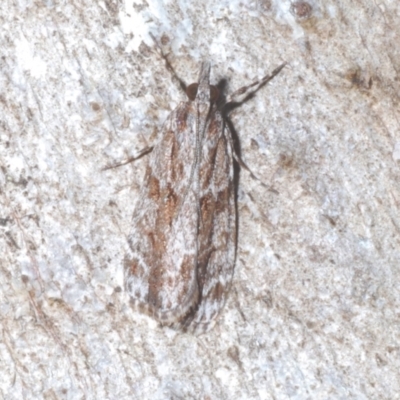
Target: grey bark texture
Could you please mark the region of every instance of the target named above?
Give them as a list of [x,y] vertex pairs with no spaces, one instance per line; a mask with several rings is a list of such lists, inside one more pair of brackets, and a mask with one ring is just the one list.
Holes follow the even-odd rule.
[[[395,1],[316,1],[155,1],[6,1],[0,5],[0,376],[0,397],[7,399],[400,399],[400,134],[399,84],[400,3]],[[122,263],[132,216],[147,161],[145,157],[135,163],[105,171],[101,168],[125,159],[152,144],[167,115],[185,97],[173,83],[150,33],[156,38],[181,78],[190,83],[196,80],[202,59],[211,61],[213,82],[226,78],[227,94],[265,75],[286,60],[285,70],[230,116],[240,139],[242,158],[260,180],[241,170],[238,194],[239,229],[237,261],[231,294],[216,326],[211,332],[197,337],[157,326],[154,321],[133,311],[124,292]]]

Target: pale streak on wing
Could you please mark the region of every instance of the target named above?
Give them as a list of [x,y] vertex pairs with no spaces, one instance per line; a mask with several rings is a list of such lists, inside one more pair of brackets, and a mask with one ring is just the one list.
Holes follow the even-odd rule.
[[205,171],[201,177],[200,208],[201,216],[200,220],[198,269],[197,277],[201,294],[198,307],[193,315],[189,316],[184,323],[186,329],[197,334],[205,332],[213,327],[225,303],[232,281],[236,252],[236,211],[235,202],[233,161],[231,145],[225,135],[230,133],[223,130],[223,123],[221,115],[217,112],[208,129],[203,148],[201,171]]
[[[191,103],[181,103],[176,110],[172,112],[162,128],[161,135],[150,157],[144,184],[134,213],[132,231],[129,237],[130,251],[125,260],[126,275],[126,287],[132,299],[132,303],[140,309],[165,324],[175,322],[187,314],[191,308],[195,307],[199,297],[196,273],[197,255],[198,213],[194,185],[189,185],[191,170],[194,158],[195,140],[195,121]],[[182,204],[182,193],[186,193],[184,201]]]

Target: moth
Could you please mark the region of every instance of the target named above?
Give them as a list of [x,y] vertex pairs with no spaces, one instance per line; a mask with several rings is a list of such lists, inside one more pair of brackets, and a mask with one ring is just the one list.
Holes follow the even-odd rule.
[[244,165],[235,152],[229,122],[226,116],[231,109],[245,101],[277,74],[286,64],[281,65],[270,75],[237,91],[221,106],[219,88],[210,84],[210,63],[202,62],[198,82],[188,86],[186,90],[189,100],[182,103],[170,114],[159,133],[155,145],[145,152],[150,154],[143,184],[132,220],[132,228],[128,238],[129,250],[124,259],[125,287],[135,308],[155,319],[163,325],[198,334],[206,332],[213,327],[224,305],[232,283],[235,262],[237,241],[236,180],[234,162]]

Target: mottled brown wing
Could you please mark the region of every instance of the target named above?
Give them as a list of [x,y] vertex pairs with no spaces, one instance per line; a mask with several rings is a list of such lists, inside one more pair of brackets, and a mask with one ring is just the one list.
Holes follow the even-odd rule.
[[128,240],[130,249],[125,258],[125,276],[126,288],[131,297],[132,303],[142,311],[152,316],[164,324],[169,324],[181,320],[192,309],[196,307],[199,299],[197,268],[198,240],[198,194],[193,180],[194,174],[196,144],[196,116],[193,109],[193,103],[180,103],[176,110],[172,112],[162,128],[159,138],[150,157],[145,179],[133,217],[131,233]]
[[198,306],[183,322],[186,329],[195,333],[204,333],[213,327],[225,303],[232,281],[236,252],[236,214],[233,161],[232,152],[229,140],[226,136],[230,132],[224,129],[224,123],[219,112],[215,111],[207,130],[204,141],[200,169],[200,210],[197,276],[199,291],[199,297]]

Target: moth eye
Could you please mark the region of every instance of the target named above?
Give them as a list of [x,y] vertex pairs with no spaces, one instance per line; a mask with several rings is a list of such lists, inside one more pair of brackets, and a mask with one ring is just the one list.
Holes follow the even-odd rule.
[[218,100],[220,92],[218,88],[216,86],[212,85],[210,87],[210,101],[214,103]]
[[194,101],[196,97],[197,93],[198,85],[197,83],[191,83],[186,89],[186,93],[188,97],[191,101]]
[[[186,93],[188,97],[191,101],[194,101],[196,97],[198,88],[198,84],[196,83],[191,83],[186,89]],[[216,86],[210,85],[210,101],[214,103],[218,100],[219,96],[219,90]]]

